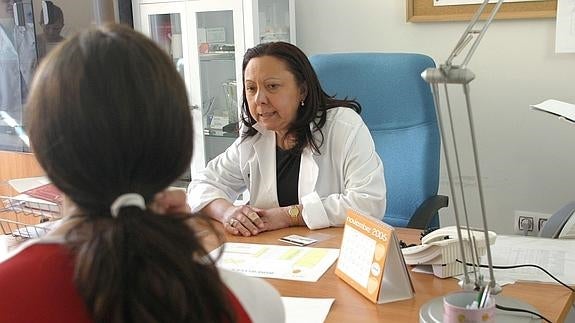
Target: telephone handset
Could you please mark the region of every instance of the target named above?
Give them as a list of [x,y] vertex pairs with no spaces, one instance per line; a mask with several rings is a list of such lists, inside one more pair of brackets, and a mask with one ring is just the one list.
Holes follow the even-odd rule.
[[[432,265],[435,276],[442,278],[454,276],[462,273],[462,267],[460,263],[457,263],[457,259],[461,260],[461,253],[456,226],[450,226],[435,230],[422,237],[422,244],[415,246],[404,248],[402,250],[406,263],[410,265]],[[486,251],[485,233],[481,230],[468,230],[462,227],[461,234],[465,251],[466,259],[471,261],[472,257],[472,243],[469,237],[471,236],[475,243],[478,256],[482,256]],[[496,241],[496,235],[493,231],[488,231],[489,243],[492,244]]]
[[[429,233],[422,238],[422,244],[427,244],[436,243],[439,245],[445,245],[453,242],[453,239],[457,239],[458,237],[457,231],[455,226],[450,226],[448,227],[440,228]],[[479,245],[485,245],[485,236],[483,230],[475,230],[469,229],[469,235],[467,229],[461,228],[461,233],[463,240],[469,240],[469,236],[475,239],[475,242]],[[495,239],[497,235],[493,232],[489,231],[489,240]]]

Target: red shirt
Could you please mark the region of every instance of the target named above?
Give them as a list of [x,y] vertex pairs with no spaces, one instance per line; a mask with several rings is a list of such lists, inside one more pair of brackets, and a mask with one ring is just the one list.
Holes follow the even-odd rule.
[[[39,243],[29,246],[4,262],[0,263],[0,322],[69,323],[75,323],[92,322],[83,301],[77,292],[73,281],[74,261],[72,256],[63,245]],[[229,291],[230,300],[237,317],[237,322],[251,322],[250,318],[235,296]]]

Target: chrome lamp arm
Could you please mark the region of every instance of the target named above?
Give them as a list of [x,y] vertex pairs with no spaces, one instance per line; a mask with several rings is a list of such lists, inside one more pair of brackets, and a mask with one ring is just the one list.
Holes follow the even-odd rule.
[[[446,137],[440,104],[439,84],[444,84],[445,97],[451,133],[454,134],[452,113],[446,84],[462,84],[467,109],[473,152],[474,164],[478,187],[479,197],[485,240],[490,279],[489,285],[493,294],[500,293],[501,287],[495,282],[489,239],[483,192],[477,149],[469,89],[469,84],[475,77],[474,73],[470,71],[466,67],[504,0],[498,0],[485,23],[480,28],[476,28],[482,14],[490,0],[484,0],[478,9],[464,32],[446,61],[437,68],[428,68],[422,74],[423,79],[431,85],[437,113],[442,140],[446,141]],[[463,212],[465,216],[465,227],[467,235],[471,237],[469,219],[459,160],[455,136],[451,136],[455,159],[455,171],[452,167],[445,143],[443,144],[450,188],[453,195],[461,194],[463,205]],[[485,284],[482,276],[478,274],[474,266],[475,281],[471,283],[469,270],[465,264],[467,263],[461,232],[462,224],[460,219],[457,199],[453,198],[453,203],[460,250],[463,263],[464,277],[461,286],[465,289],[472,289]],[[471,42],[471,46],[460,65],[454,65],[453,61]],[[458,191],[454,186],[454,170],[459,184]],[[471,258],[477,261],[477,255],[473,254]],[[471,241],[474,251],[475,243]]]

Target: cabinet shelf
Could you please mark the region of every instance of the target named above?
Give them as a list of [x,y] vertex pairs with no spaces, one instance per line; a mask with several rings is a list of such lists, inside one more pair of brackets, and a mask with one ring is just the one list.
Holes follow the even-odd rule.
[[226,132],[220,129],[214,129],[204,128],[203,132],[205,137],[220,137],[237,138],[239,134],[238,133]]
[[200,59],[200,61],[204,61],[225,60],[234,60],[235,58],[235,52],[218,52],[216,53],[211,53],[201,54],[199,55]]

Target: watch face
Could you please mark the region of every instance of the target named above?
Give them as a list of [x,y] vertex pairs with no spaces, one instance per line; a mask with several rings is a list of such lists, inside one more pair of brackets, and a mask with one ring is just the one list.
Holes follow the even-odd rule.
[[294,217],[298,215],[299,213],[299,209],[295,206],[291,206],[288,211],[289,215],[294,216]]

